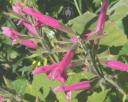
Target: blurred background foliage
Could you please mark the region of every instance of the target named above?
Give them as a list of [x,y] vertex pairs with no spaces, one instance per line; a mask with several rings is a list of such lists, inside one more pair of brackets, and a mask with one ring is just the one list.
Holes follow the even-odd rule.
[[[0,91],[0,95],[4,96],[6,102],[67,102],[62,92],[55,95],[52,90],[56,86],[61,84],[60,82],[48,80],[47,75],[40,75],[32,76],[31,72],[36,66],[45,65],[57,62],[63,57],[64,52],[66,52],[72,44],[67,40],[75,35],[65,34],[54,29],[49,28],[45,28],[46,33],[48,33],[44,42],[49,48],[45,50],[39,49],[35,50],[31,50],[25,47],[18,45],[12,46],[10,39],[5,37],[0,30]],[[45,14],[55,18],[61,22],[69,26],[75,31],[82,35],[91,30],[94,30],[100,9],[102,0],[0,0],[0,28],[3,26],[9,26],[18,30],[19,32],[26,33],[26,31],[24,28],[16,26],[17,18],[16,20],[17,14],[15,17],[12,13],[8,13],[11,9],[12,5],[16,2],[21,2],[28,6],[36,8]],[[106,24],[105,31],[108,35],[102,38],[98,47],[98,56],[102,62],[103,61],[109,59],[117,59],[122,61],[128,63],[128,45],[127,41],[128,31],[128,0],[109,0],[109,8],[107,14],[107,19]],[[104,87],[104,82],[102,78],[96,83],[94,83],[95,88],[94,86],[90,91],[86,92],[82,91],[73,93],[73,98],[72,102],[122,102],[122,97],[118,91],[110,85],[106,85],[107,88]],[[78,49],[76,57],[74,61],[74,68],[69,71],[69,78],[66,84],[71,84],[79,81],[83,79],[89,80],[94,78],[96,75],[93,73],[86,71],[82,71],[84,68],[84,62],[83,51]],[[128,93],[128,80],[127,78],[128,74],[123,72],[114,71],[106,69],[102,66],[103,70],[111,75],[117,75],[118,79],[115,79],[116,82],[119,83],[120,87]],[[65,17],[65,8],[70,7],[72,13],[70,17]],[[51,36],[48,32],[56,33]],[[77,6],[79,7],[80,11],[78,11]],[[52,49],[53,50],[47,50]]]

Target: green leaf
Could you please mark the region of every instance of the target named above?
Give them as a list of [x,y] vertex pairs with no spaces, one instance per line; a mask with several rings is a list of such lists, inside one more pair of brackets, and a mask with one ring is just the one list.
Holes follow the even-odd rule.
[[26,93],[28,93],[32,95],[37,97],[37,96],[41,98],[43,100],[48,96],[51,90],[53,90],[53,88],[61,84],[59,83],[61,82],[50,80],[48,79],[47,75],[43,74],[39,74],[41,75],[35,75],[33,80],[32,84],[29,84],[26,90]]
[[109,91],[110,90],[104,90],[106,91],[102,91],[98,93],[99,92],[94,92],[90,97],[89,95],[87,102],[104,102],[105,99],[107,94]]
[[[126,36],[124,32],[124,28],[122,22],[123,24],[122,20],[128,13],[128,5],[127,7],[128,0],[121,0],[118,2],[108,10],[109,15],[110,13],[109,21],[106,22],[105,31],[107,34],[103,39],[102,37],[100,44],[111,46],[121,46],[127,42],[127,40]],[[113,12],[115,13],[112,13]]]
[[110,18],[112,21],[116,21],[120,20],[128,14],[128,8],[127,3],[128,5],[128,0],[119,0],[119,2],[118,2],[114,5],[108,10],[108,13],[111,14]]
[[[126,36],[116,23],[109,20],[107,21],[106,22],[105,29],[106,35],[104,35],[101,39],[100,43],[101,45],[112,46],[121,46],[127,42],[127,40]],[[96,15],[92,13],[88,12],[86,12],[86,13],[71,20],[70,20],[68,24],[71,25],[73,26],[71,26],[73,30],[81,34],[87,32],[87,30],[92,30],[94,31],[96,27],[93,27],[96,25],[96,21],[95,19]]]
[[118,102],[119,101],[118,97],[119,98],[116,94],[115,92],[111,92],[108,96],[107,94],[106,100],[105,98],[104,102]]
[[70,71],[68,75],[69,76],[67,81],[66,82],[67,84],[71,84],[76,83],[82,80],[83,79],[89,80],[97,76],[92,73],[88,72],[72,73]]
[[25,90],[27,86],[27,80],[25,79],[18,79],[14,81],[13,80],[12,85],[14,90],[16,90],[17,94],[23,95],[25,92]]
[[118,28],[116,24],[112,23],[111,21],[107,21],[105,26],[105,30],[106,34],[102,39],[101,37],[100,43],[101,45],[114,46],[121,46],[127,42],[127,40],[126,36],[122,31],[122,30]]
[[[92,13],[88,12],[84,13],[84,14],[73,19],[68,22],[68,25],[71,25],[71,27],[73,30],[74,31],[80,33],[81,34],[86,32],[84,31],[88,30],[86,29],[89,28],[90,24],[92,24],[96,22],[94,21],[93,20],[95,16],[96,18],[96,15]],[[88,24],[89,24],[89,25],[88,26]]]
[[101,4],[102,0],[93,0],[93,1],[97,7],[98,6]]
[[10,57],[11,59],[15,59],[18,55],[19,54],[15,51],[13,49],[10,53]]
[[7,38],[4,38],[6,39],[2,40],[3,43],[8,45],[12,46],[12,42],[11,39]]
[[128,43],[126,43],[123,47],[119,53],[119,55],[128,55]]

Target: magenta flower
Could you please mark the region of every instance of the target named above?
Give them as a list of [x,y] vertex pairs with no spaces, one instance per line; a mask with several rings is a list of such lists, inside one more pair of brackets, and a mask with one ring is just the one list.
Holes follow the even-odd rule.
[[37,47],[36,43],[33,43],[35,42],[29,39],[21,41],[23,40],[21,39],[27,35],[24,35],[9,27],[2,27],[3,33],[4,35],[12,39],[12,43],[15,44],[19,43],[20,44],[33,49],[37,48]]
[[47,65],[48,66],[43,66],[39,67],[32,71],[32,74],[38,74],[45,73],[49,74],[52,70],[55,70],[53,69],[59,65],[57,64],[53,64],[49,66]]
[[17,25],[24,25],[33,36],[37,35],[38,34],[35,27],[28,21],[26,19],[23,19],[19,20],[19,21]]
[[72,95],[72,91],[84,90],[88,90],[91,86],[90,81],[83,81],[72,85],[66,86],[56,86],[58,87],[54,88],[54,92],[63,91],[66,93],[66,98],[69,100],[71,100]]
[[3,98],[4,97],[0,96],[0,102],[3,102]]
[[23,5],[17,2],[16,3],[13,7],[12,5],[12,10],[16,13],[22,15],[23,15],[22,9],[23,7]]
[[27,14],[32,16],[39,20],[40,22],[46,25],[50,26],[54,28],[59,29],[61,28],[61,25],[58,20],[55,19],[51,17],[47,16],[36,10],[31,8],[23,8],[23,11]]
[[106,66],[112,69],[118,70],[121,71],[128,71],[128,64],[123,63],[119,61],[115,61],[109,60],[111,61],[107,61]]
[[62,31],[70,33],[74,33],[72,30],[62,24],[57,20],[49,16],[47,16],[43,14],[37,10],[36,10],[32,8],[26,7],[22,7],[24,6],[19,3],[16,3],[14,7],[13,5],[13,11],[21,15],[28,14],[26,15],[30,15],[35,18],[36,21],[35,26],[35,27],[39,28],[40,27],[43,25],[49,26]]
[[4,35],[12,39],[14,45],[16,43],[18,38],[24,37],[26,35],[23,35],[15,30],[9,27],[2,27],[3,33]]
[[104,27],[106,18],[106,14],[108,6],[108,0],[103,0],[103,1],[100,14],[98,20],[96,28],[96,31],[88,33],[87,35],[86,33],[84,37],[86,38],[84,39],[91,40],[93,37],[94,36],[98,33],[99,34],[103,34]]
[[75,52],[71,50],[67,52],[61,61],[57,64],[53,64],[49,66],[43,66],[35,69],[32,73],[34,74],[45,73],[45,71],[48,75],[49,79],[51,79],[55,80],[55,79],[60,81],[61,82],[65,82],[65,81],[67,78],[66,70],[71,66],[71,61],[75,53]]
[[73,37],[69,40],[73,43],[77,43],[78,42],[78,38],[77,37]]
[[29,39],[30,40],[25,40],[21,42],[20,43],[20,44],[29,48],[36,49],[37,47],[37,45],[33,40]]

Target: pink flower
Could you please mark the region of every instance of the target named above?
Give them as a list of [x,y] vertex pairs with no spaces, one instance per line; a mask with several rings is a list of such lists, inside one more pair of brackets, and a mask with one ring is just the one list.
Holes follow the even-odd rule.
[[46,72],[48,75],[49,79],[51,79],[56,80],[54,79],[61,81],[61,82],[65,82],[65,81],[67,78],[66,70],[71,66],[71,61],[75,53],[75,52],[71,50],[67,52],[64,56],[62,60],[57,64],[53,64],[49,66],[45,66],[37,68],[31,73],[36,74],[37,74]]
[[21,42],[20,43],[20,44],[29,48],[36,49],[37,48],[37,44],[33,41],[30,39],[29,40],[25,40]]
[[59,29],[61,28],[61,25],[58,20],[55,19],[51,17],[47,16],[36,10],[31,8],[23,8],[23,11],[27,14],[32,16],[39,20],[40,22],[46,25],[50,26],[54,28]]
[[73,37],[69,40],[73,43],[77,43],[78,42],[78,38],[77,37]]
[[2,28],[4,35],[12,39],[12,43],[15,44],[20,43],[20,44],[33,49],[37,48],[36,42],[35,44],[34,41],[30,40],[31,39],[23,40],[21,39],[27,35],[24,35],[9,27],[2,27]]
[[115,61],[109,60],[111,61],[107,61],[106,66],[112,69],[118,70],[121,71],[128,71],[128,64],[123,63],[119,61]]
[[22,37],[25,36],[21,34],[15,30],[9,27],[2,27],[2,28],[4,35],[12,39],[13,43],[16,43],[17,39]]
[[98,20],[96,28],[96,31],[86,34],[85,33],[85,37],[84,35],[85,39],[90,40],[94,37],[92,36],[95,36],[98,32],[98,36],[99,34],[103,34],[104,27],[106,18],[106,14],[108,6],[108,0],[103,0],[103,1],[100,14]]
[[0,96],[0,102],[3,102],[3,98],[4,97]]
[[47,65],[48,66],[43,66],[39,67],[32,71],[32,74],[38,74],[45,73],[49,74],[52,70],[55,70],[53,69],[59,65],[57,64],[53,64],[49,66]]
[[37,35],[37,33],[36,29],[30,22],[25,19],[21,19],[21,21],[20,19],[17,25],[24,25],[33,36]]
[[13,7],[12,5],[12,10],[18,14],[23,15],[22,9],[23,7],[23,5],[17,2],[16,3]]
[[106,14],[108,6],[108,0],[103,0],[103,5],[102,3],[101,11],[99,16],[97,25],[96,30],[98,32],[103,33],[105,22],[106,18]]
[[63,91],[65,91],[67,99],[71,100],[72,95],[72,91],[84,90],[88,90],[91,86],[90,81],[83,81],[72,85],[66,86],[56,86],[58,87],[54,88],[54,92]]

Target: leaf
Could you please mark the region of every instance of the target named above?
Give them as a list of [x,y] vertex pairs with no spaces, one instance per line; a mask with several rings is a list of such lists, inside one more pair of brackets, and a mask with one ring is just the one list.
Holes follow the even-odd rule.
[[25,66],[19,69],[18,71],[23,73],[22,74],[23,76],[25,72],[31,72],[34,66],[30,65],[31,66]]
[[110,94],[109,92],[109,96],[108,94],[105,100],[103,101],[105,102],[119,102],[119,98],[115,92],[111,92]]
[[4,76],[3,75],[4,82],[6,86],[6,87],[11,89],[12,87],[11,81]]
[[60,84],[60,82],[56,81],[49,80],[45,74],[41,74],[39,75],[35,75],[33,80],[32,84],[30,84],[26,90],[26,93],[28,93],[32,95],[37,97],[38,96],[42,99],[44,100],[48,95],[53,88]]
[[[105,23],[107,23],[105,27],[105,31],[107,34],[103,39],[102,38],[100,43],[104,45],[113,46],[120,46],[126,43],[127,41],[127,39],[125,33],[123,32],[125,28],[124,29],[122,22],[123,24],[122,20],[128,13],[128,5],[127,7],[128,0],[121,0],[118,2],[108,10],[109,15],[110,13],[109,21]],[[115,13],[112,13],[113,12]]]
[[8,45],[12,46],[12,42],[11,39],[7,38],[4,38],[6,39],[2,40],[3,43]]
[[128,55],[128,43],[126,43],[121,50],[120,49],[119,55]]
[[14,81],[13,80],[12,85],[14,90],[16,90],[17,94],[19,94],[23,95],[25,92],[25,90],[27,86],[27,80],[25,79],[18,79]]
[[[106,20],[105,31],[106,35],[102,37],[100,43],[101,45],[112,46],[121,46],[127,42],[127,40],[126,36],[123,32],[115,22],[113,23],[112,21],[108,20],[107,22]],[[88,12],[86,12],[86,13],[71,20],[70,20],[68,24],[71,25],[72,25],[72,29],[77,32],[81,34],[82,33],[88,32],[86,31],[88,30],[94,31],[95,30],[94,27],[96,24],[96,15],[92,13]]]
[[98,57],[101,61],[104,60],[117,60],[117,55],[111,54],[110,51],[107,50],[103,52],[99,54],[98,53]]
[[128,5],[128,0],[119,0],[119,2],[118,2],[109,9],[108,12],[108,13],[113,15],[110,16],[110,18],[112,21],[116,21],[120,20],[128,14],[128,8],[127,3]]
[[37,51],[32,51],[32,55],[26,57],[26,58],[31,59],[37,57],[42,56],[42,54],[47,53],[49,52],[45,50],[41,51],[43,50],[39,48],[40,49],[35,50]]
[[89,28],[90,25],[94,23],[95,23],[94,18],[97,16],[95,14],[88,12],[84,13],[84,14],[73,19],[68,22],[68,25],[71,25],[71,27],[73,30],[74,31],[80,33],[78,34],[86,33],[84,32],[88,29],[86,28]]
[[76,83],[82,80],[83,79],[89,80],[97,76],[92,73],[88,72],[72,73],[70,71],[68,75],[69,76],[67,82],[65,83],[70,84]]
[[119,0],[119,2],[118,2],[109,9],[108,12],[110,15],[109,19],[114,23],[118,26],[116,27],[119,27],[127,36],[128,34],[128,30],[127,32],[128,24],[127,26],[128,16],[128,8],[127,3],[128,5],[128,0]]
[[93,0],[93,1],[97,7],[98,6],[101,4],[102,0]]
[[[67,81],[66,82],[67,85],[71,85],[77,83],[78,83],[84,79],[85,81],[85,79],[88,80],[89,80],[93,78],[97,76],[92,73],[87,72],[73,73],[69,72],[69,77]],[[73,102],[78,102],[75,100],[77,96],[81,91],[73,91],[72,96]]]
[[97,92],[93,93],[90,97],[89,95],[87,102],[104,102],[105,99],[107,94],[109,91],[110,90],[104,90],[106,91],[102,91],[98,93]]
[[18,52],[17,52],[13,50],[10,52],[10,57],[11,59],[15,59],[18,55]]
[[127,42],[127,40],[126,36],[121,29],[118,28],[116,24],[112,23],[111,21],[107,21],[105,26],[105,30],[106,34],[102,39],[101,37],[100,43],[101,45],[114,46],[121,46]]
[[21,17],[12,11],[11,10],[8,14],[8,12],[4,12],[5,15],[10,17],[13,18],[17,19],[21,19]]

